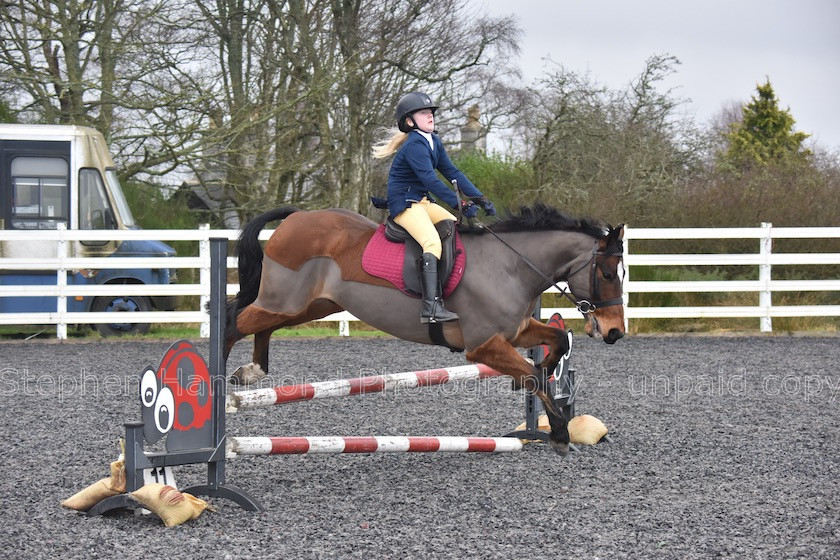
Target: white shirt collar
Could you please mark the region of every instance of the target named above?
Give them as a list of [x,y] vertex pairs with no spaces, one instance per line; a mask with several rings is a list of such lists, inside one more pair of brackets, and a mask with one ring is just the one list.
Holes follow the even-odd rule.
[[426,138],[429,144],[431,149],[434,150],[434,146],[432,134],[430,133],[425,132],[415,128],[416,132],[417,132]]

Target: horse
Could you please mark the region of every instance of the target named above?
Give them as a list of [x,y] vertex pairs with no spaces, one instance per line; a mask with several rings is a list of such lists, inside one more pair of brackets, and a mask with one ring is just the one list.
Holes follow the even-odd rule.
[[[446,307],[460,315],[458,321],[438,324],[448,347],[466,350],[466,360],[487,365],[513,378],[513,388],[530,390],[542,401],[550,424],[549,444],[558,453],[565,456],[569,442],[567,421],[548,391],[548,377],[569,347],[566,333],[531,317],[541,292],[563,280],[570,289],[564,293],[586,317],[585,331],[591,338],[600,335],[606,344],[613,344],[625,334],[623,296],[623,224],[615,228],[589,219],[578,219],[545,204],[523,207],[479,231],[460,233],[468,264],[457,288],[446,300]],[[368,274],[361,266],[362,255],[379,224],[345,208],[304,211],[288,206],[264,212],[244,226],[237,244],[240,290],[236,297],[228,300],[225,334],[225,359],[236,341],[254,333],[253,363],[244,378],[264,376],[268,370],[268,345],[271,333],[278,328],[302,324],[346,309],[366,324],[404,340],[435,345],[428,326],[419,322],[421,300],[405,294],[386,281]],[[538,366],[530,363],[516,350],[542,344],[548,345],[549,353]],[[263,249],[257,239],[260,232],[268,223],[282,219]]]

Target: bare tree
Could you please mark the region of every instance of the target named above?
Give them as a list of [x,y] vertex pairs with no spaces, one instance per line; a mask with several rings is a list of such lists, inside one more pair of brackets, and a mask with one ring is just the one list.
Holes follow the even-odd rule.
[[[480,95],[475,80],[490,64],[495,54],[509,52],[515,45],[516,30],[510,20],[476,19],[454,0],[307,0],[236,2],[198,2],[209,35],[208,48],[216,42],[218,80],[207,94],[216,112],[217,139],[223,139],[223,151],[208,151],[224,166],[223,197],[245,217],[270,205],[290,202],[307,206],[339,206],[365,212],[372,188],[370,152],[378,129],[391,124],[393,107],[400,94],[420,87],[460,106]],[[472,94],[456,96],[452,92],[467,92]]]
[[480,99],[488,123],[499,114],[506,94],[498,79],[507,55],[515,49],[518,32],[511,19],[479,18],[458,0],[129,0],[18,0],[6,3],[0,17],[0,65],[6,98],[19,100],[11,109],[26,121],[87,124],[105,133],[121,166],[123,179],[165,175],[174,170],[191,170],[216,202],[218,215],[247,217],[269,206],[286,203],[365,210],[372,186],[370,152],[378,129],[393,124],[393,107],[400,94],[416,89],[427,90],[449,109],[441,112],[443,133],[453,128],[451,120],[462,122],[468,106]]
[[116,149],[124,180],[139,173],[164,173],[174,168],[181,159],[193,151],[195,119],[191,117],[192,89],[181,68],[195,63],[188,47],[196,40],[194,34],[181,18],[188,3],[174,0],[18,0],[4,4],[0,17],[0,73],[16,102],[12,108],[18,118],[27,121],[88,125],[99,129]]
[[614,90],[592,83],[589,77],[562,69],[548,75],[539,90],[533,90],[534,108],[525,122],[535,180],[534,188],[539,198],[581,211],[622,220],[646,221],[658,210],[658,206],[699,164],[695,143],[699,141],[692,124],[675,113],[681,102],[671,91],[660,92],[657,87],[679,61],[669,56],[654,56],[649,59],[640,75],[624,90]]

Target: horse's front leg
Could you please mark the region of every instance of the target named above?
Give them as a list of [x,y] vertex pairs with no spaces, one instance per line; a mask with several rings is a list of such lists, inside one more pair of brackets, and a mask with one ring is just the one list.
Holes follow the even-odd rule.
[[482,345],[471,351],[467,352],[466,357],[470,361],[482,363],[491,367],[502,373],[513,377],[516,384],[532,392],[542,401],[551,427],[549,442],[555,452],[561,455],[567,455],[569,447],[569,436],[566,419],[549,393],[547,375],[542,368],[533,366],[523,357],[519,353],[513,345],[502,337],[496,334]]
[[549,351],[538,367],[548,375],[554,371],[562,357],[570,350],[569,341],[567,332],[561,329],[547,325],[531,317],[528,324],[511,345],[520,348],[528,348],[546,343],[549,347]]

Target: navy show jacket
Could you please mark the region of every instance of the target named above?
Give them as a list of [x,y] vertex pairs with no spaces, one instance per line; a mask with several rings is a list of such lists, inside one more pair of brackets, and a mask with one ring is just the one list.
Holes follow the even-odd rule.
[[455,193],[435,174],[437,169],[448,181],[457,180],[458,185],[467,197],[479,197],[483,195],[450,160],[438,135],[432,134],[434,150],[432,150],[428,140],[416,130],[412,130],[404,143],[397,152],[389,172],[387,196],[388,207],[391,217],[395,217],[407,208],[411,203],[419,201],[429,193],[457,209],[458,199]]

